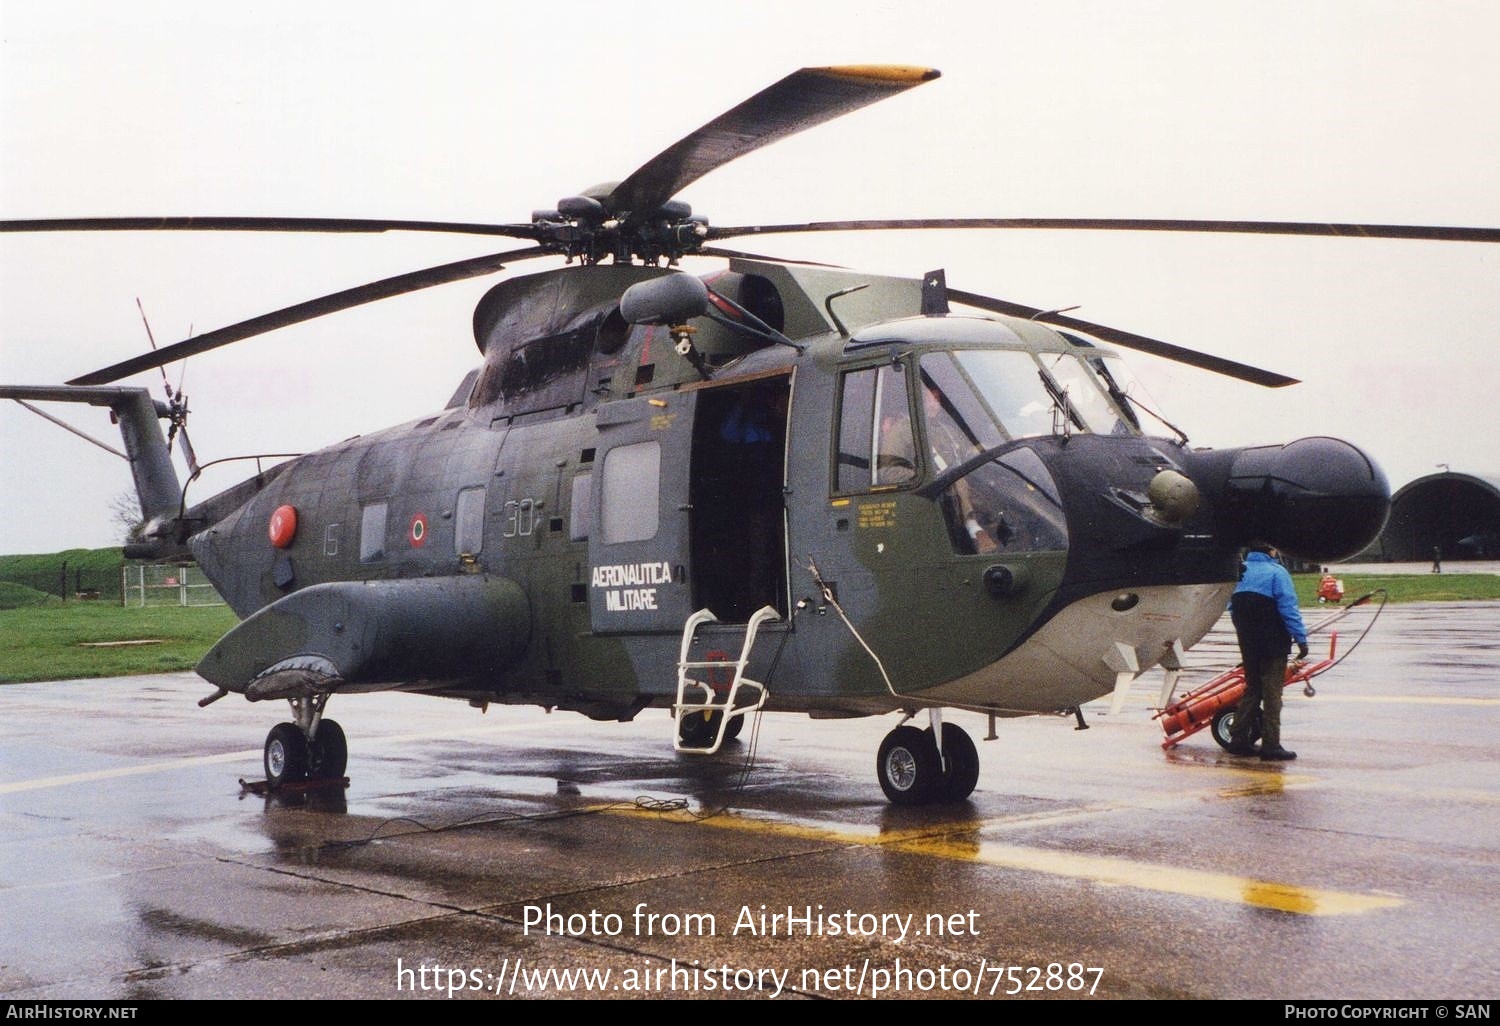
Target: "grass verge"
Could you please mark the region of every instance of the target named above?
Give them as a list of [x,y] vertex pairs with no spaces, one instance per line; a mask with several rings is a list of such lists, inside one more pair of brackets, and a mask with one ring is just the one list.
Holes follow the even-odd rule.
[[[232,611],[226,606],[194,607],[125,608],[101,603],[72,602],[65,604],[35,606],[0,611],[0,683],[121,676],[192,669],[209,647],[238,621]],[[150,644],[98,647],[90,643],[151,640]]]
[[[1432,574],[1340,574],[1335,571],[1334,575],[1344,582],[1345,600],[1352,600],[1377,589],[1386,589],[1390,602],[1429,602],[1491,600],[1500,599],[1500,575],[1452,573]],[[1317,593],[1321,574],[1300,574],[1293,577],[1301,606],[1318,606]]]

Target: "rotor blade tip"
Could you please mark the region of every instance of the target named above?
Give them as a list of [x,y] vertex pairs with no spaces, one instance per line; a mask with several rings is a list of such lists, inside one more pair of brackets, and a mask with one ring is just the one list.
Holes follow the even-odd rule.
[[902,65],[880,65],[870,64],[813,68],[808,70],[837,77],[853,79],[902,87],[906,87],[937,79],[941,74],[939,70],[925,67]]

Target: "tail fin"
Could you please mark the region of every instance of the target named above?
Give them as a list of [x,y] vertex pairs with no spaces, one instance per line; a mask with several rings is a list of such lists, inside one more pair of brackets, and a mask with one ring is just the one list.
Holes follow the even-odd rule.
[[146,389],[134,387],[16,386],[0,385],[0,399],[71,402],[109,407],[120,429],[145,522],[144,537],[158,539],[154,547],[158,547],[179,515],[182,499],[182,491],[159,420],[170,415],[170,410],[163,404],[154,401]]

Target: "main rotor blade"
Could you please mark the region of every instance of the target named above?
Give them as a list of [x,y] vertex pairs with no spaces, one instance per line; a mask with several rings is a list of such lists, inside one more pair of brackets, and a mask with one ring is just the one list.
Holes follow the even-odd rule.
[[1266,221],[1053,218],[930,218],[922,219],[852,220],[769,225],[710,227],[707,238],[712,240],[754,235],[877,230],[921,230],[942,229],[1144,231],[1380,238],[1441,241],[1500,242],[1500,229],[1472,227]]
[[848,269],[842,265],[836,265],[823,262],[791,259],[716,247],[703,247],[695,252],[693,256],[714,257],[725,259],[742,259],[762,262],[843,269]]
[[124,231],[213,231],[339,233],[380,233],[392,231],[430,232],[514,237],[538,241],[539,237],[534,224],[494,224],[378,219],[342,219],[287,217],[173,217],[133,217],[0,220],[0,232],[19,233],[42,232]]
[[993,312],[1035,320],[1053,326],[1076,330],[1114,344],[1266,387],[1278,388],[1298,383],[1298,379],[1132,333],[1055,313],[977,294],[956,290],[950,287],[946,293],[951,300]]
[[116,381],[147,369],[161,366],[241,340],[342,310],[438,285],[500,271],[507,262],[550,255],[548,251],[539,247],[530,248],[477,257],[395,276],[307,301],[200,335],[133,358],[71,380],[70,385],[96,385]]
[[889,65],[802,68],[739,104],[657,155],[616,186],[607,204],[615,213],[631,212],[637,217],[648,217],[686,186],[724,164],[764,146],[939,77],[936,69]]

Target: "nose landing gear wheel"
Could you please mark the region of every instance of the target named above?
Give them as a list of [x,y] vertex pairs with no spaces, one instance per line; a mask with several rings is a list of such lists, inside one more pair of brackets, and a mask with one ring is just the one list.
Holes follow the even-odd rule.
[[263,759],[266,779],[269,786],[275,788],[284,784],[300,782],[307,778],[311,762],[311,755],[308,743],[300,728],[292,723],[286,722],[277,725],[271,729],[266,740]]
[[893,729],[882,742],[877,757],[877,775],[883,791],[891,802],[898,805],[919,805],[930,801],[942,785],[942,770],[931,734],[908,724]]
[[312,779],[327,780],[343,778],[346,769],[348,751],[346,737],[340,725],[335,721],[324,719],[318,725],[314,740],[310,744],[310,768],[309,775]]
[[[943,741],[942,750],[946,762],[937,799],[946,802],[960,802],[968,798],[977,784],[979,773],[979,758],[975,745],[966,731],[952,723],[943,723]],[[925,732],[930,745],[932,736],[930,729]]]

